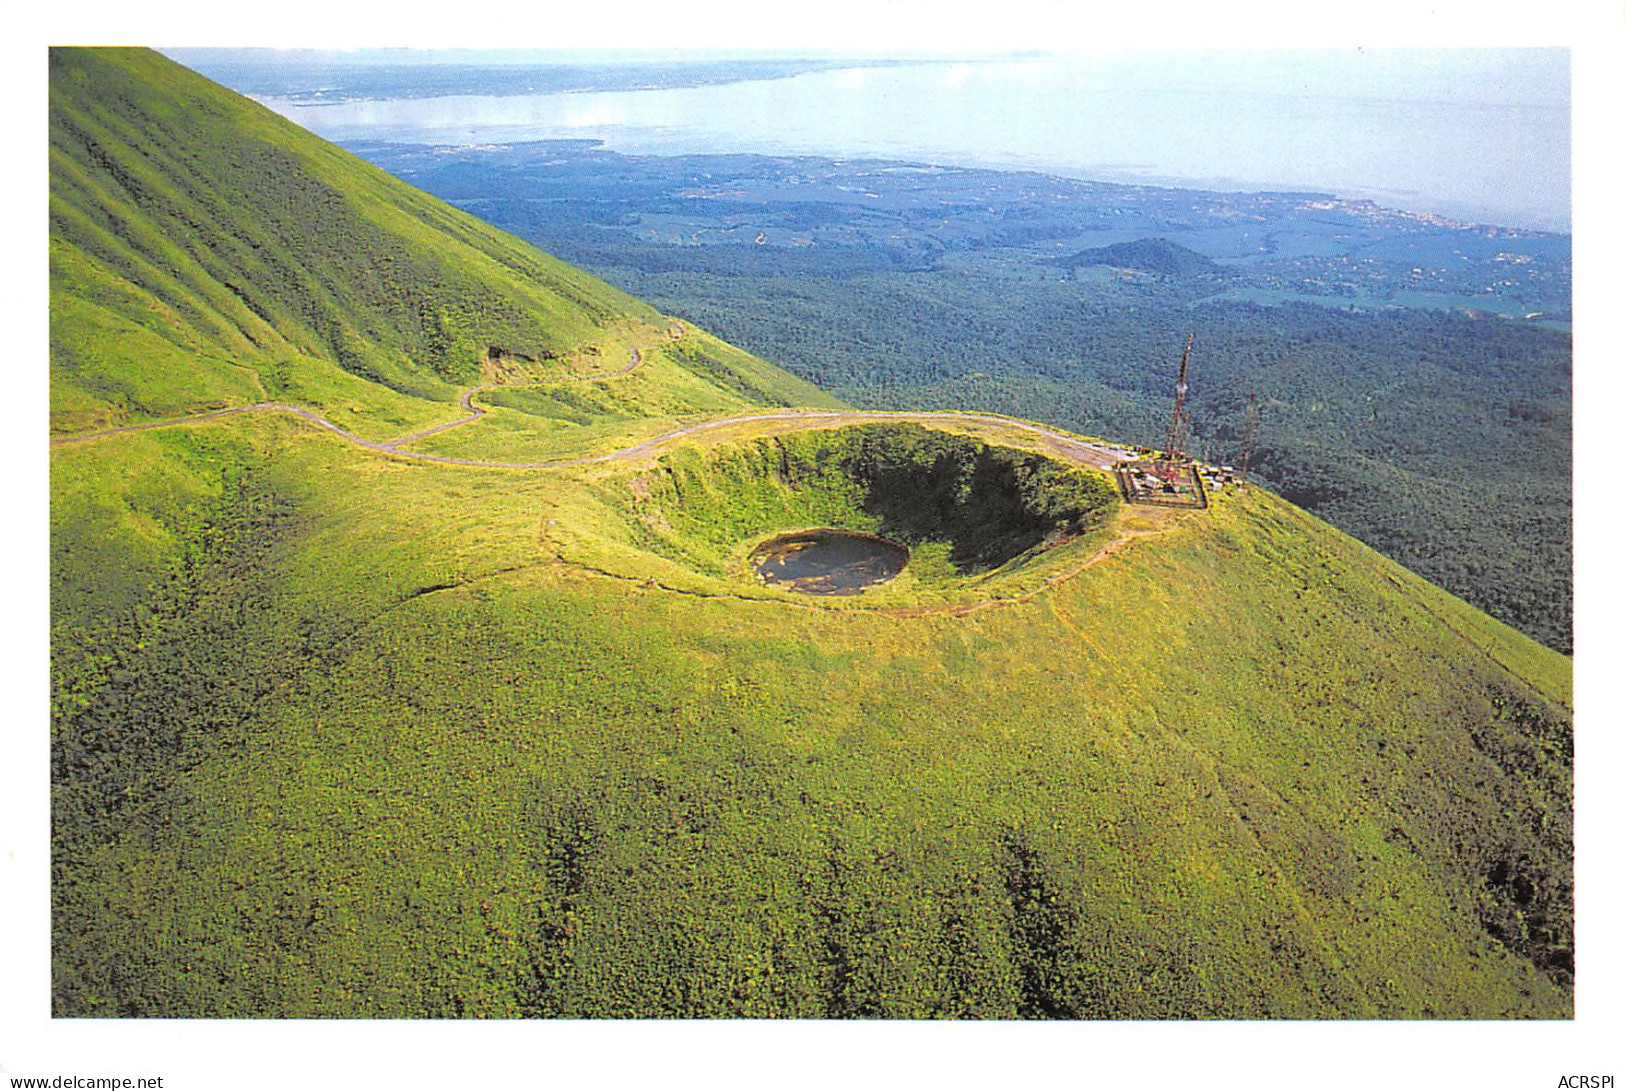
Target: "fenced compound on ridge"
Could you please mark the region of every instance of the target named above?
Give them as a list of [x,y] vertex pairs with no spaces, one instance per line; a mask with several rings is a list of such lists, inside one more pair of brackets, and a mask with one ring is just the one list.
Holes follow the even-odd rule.
[[1191,462],[1149,461],[1126,461],[1115,464],[1114,471],[1125,500],[1131,503],[1195,509],[1207,509],[1209,501],[1198,466]]

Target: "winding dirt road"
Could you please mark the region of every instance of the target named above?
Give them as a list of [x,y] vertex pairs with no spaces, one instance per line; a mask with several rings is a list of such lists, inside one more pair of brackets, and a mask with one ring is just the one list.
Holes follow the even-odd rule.
[[[291,414],[330,432],[352,444],[385,455],[427,463],[507,470],[551,470],[651,456],[679,441],[711,431],[751,422],[772,422],[792,425],[790,430],[809,430],[865,423],[904,421],[925,424],[982,423],[1017,429],[1045,439],[1058,456],[1079,465],[1102,470],[1132,454],[1119,448],[1085,441],[1034,424],[998,415],[941,411],[930,412],[845,410],[786,410],[751,413],[688,425],[609,453],[530,462],[485,460],[428,454],[404,449],[406,445],[478,420],[489,412],[472,401],[479,392],[511,384],[485,383],[467,390],[458,401],[467,416],[385,441],[367,440],[304,407],[286,403],[266,402],[51,439],[52,447],[98,440],[141,431],[180,426],[244,413],[279,412]],[[643,364],[643,351],[651,345],[632,348],[628,365],[615,371],[576,381],[597,382],[624,376]]]
[[148,430],[180,426],[240,414],[259,412],[287,412],[330,432],[356,446],[387,455],[422,462],[482,468],[518,470],[551,470],[651,456],[683,439],[740,424],[756,422],[789,423],[798,431],[839,427],[852,424],[903,421],[925,424],[981,423],[1013,428],[1048,440],[1060,456],[1079,465],[1104,470],[1133,453],[1117,447],[1080,440],[1033,424],[996,415],[946,411],[786,410],[746,414],[697,423],[656,436],[619,450],[595,455],[530,462],[482,460],[428,454],[402,449],[402,445],[472,422],[487,413],[470,402],[474,394],[495,384],[487,384],[464,393],[461,403],[471,415],[387,441],[366,440],[304,407],[283,403],[267,402],[51,439],[51,446],[74,444]]

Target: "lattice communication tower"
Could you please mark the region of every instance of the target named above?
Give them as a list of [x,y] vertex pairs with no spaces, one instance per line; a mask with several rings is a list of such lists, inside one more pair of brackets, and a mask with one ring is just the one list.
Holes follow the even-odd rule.
[[1188,333],[1175,390],[1175,403],[1164,452],[1165,460],[1175,462],[1187,460],[1186,446],[1188,442],[1189,418],[1186,402],[1188,387],[1188,368],[1194,333]]

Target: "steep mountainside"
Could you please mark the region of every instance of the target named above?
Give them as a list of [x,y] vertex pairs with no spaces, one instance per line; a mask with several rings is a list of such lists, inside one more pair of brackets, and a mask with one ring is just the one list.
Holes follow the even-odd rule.
[[[1573,1004],[1571,664],[1262,489],[1223,490],[1206,510],[1151,510],[1118,501],[1104,444],[1003,418],[846,413],[779,371],[440,206],[148,53],[58,51],[53,57],[53,420],[79,428],[52,445],[53,1006],[59,1016],[761,1016],[1050,1018],[1569,1017]],[[765,540],[817,526],[884,534],[911,551],[903,573],[872,593],[816,598],[761,583],[748,560]],[[283,196],[326,187],[330,227],[384,233],[363,269],[303,234]],[[405,303],[416,291],[464,323],[441,355]],[[253,406],[278,373],[277,406],[202,417],[199,409]],[[90,425],[169,416],[185,420],[98,434]]]
[[[278,398],[338,411],[360,432],[383,437],[444,416],[462,388],[478,382],[492,355],[538,379],[621,366],[632,348],[667,336],[667,321],[647,305],[408,186],[254,104],[145,50],[55,50],[51,54],[52,431],[65,432]],[[772,405],[818,397],[812,388],[775,372],[769,388],[753,392]],[[720,408],[676,399],[669,409]]]

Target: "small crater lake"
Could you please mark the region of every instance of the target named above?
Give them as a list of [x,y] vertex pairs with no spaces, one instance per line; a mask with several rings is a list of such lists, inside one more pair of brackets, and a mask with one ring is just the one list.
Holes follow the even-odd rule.
[[809,594],[851,595],[895,577],[908,562],[908,548],[890,540],[857,532],[832,529],[818,529],[779,536],[761,544],[750,554],[750,563],[767,584]]

